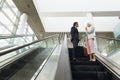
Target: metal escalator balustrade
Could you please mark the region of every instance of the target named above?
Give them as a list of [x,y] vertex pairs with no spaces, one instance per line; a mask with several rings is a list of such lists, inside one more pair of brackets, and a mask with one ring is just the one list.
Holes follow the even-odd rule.
[[[118,63],[117,65],[113,59],[113,61],[109,58],[112,53],[112,55],[116,54],[113,52],[117,50],[116,49],[118,50],[119,49],[119,45],[115,45],[117,44],[116,43],[118,44],[119,42],[119,40],[117,39],[107,39],[107,41],[109,40],[110,42],[114,40],[115,40],[114,43],[115,43],[113,46],[113,43],[107,44],[109,43],[105,42],[102,41],[105,39],[106,42],[106,40],[105,36],[104,38],[101,39],[103,40],[99,40],[99,42],[103,42],[103,43],[98,43],[98,39],[97,40],[98,36],[96,36],[96,40],[97,42],[95,44],[97,43],[97,49],[95,45],[95,51],[97,59],[97,61],[95,62],[90,62],[89,59],[88,55],[87,58],[84,54],[84,48],[83,50],[84,46],[85,42],[84,42],[85,40],[84,39],[85,35],[83,35],[83,38],[82,36],[80,43],[81,41],[80,46],[77,47],[76,50],[77,57],[80,58],[76,61],[73,61],[72,58],[72,48],[69,48],[69,52],[71,64],[71,67],[73,80],[120,80],[120,66],[119,68]],[[108,48],[109,46],[110,50],[112,45],[112,50],[111,50],[105,54],[111,54],[108,56],[109,55],[105,56],[101,51],[105,51],[104,50],[100,50],[100,47],[101,49],[104,45],[105,47],[105,44],[109,45],[106,47]],[[102,48],[104,49],[106,49],[106,48]],[[98,37],[100,38],[102,37]],[[99,44],[101,45],[98,45]]]
[[[120,57],[119,59],[120,55],[120,40],[119,39],[111,38],[100,36],[96,36],[96,42],[97,40],[96,44],[97,43],[96,53],[99,53],[97,54],[96,55],[101,63],[105,66],[106,66],[109,71],[112,72],[112,73],[115,78],[112,79],[115,80],[119,80],[120,78]],[[115,79],[116,78],[118,79]]]
[[[31,79],[34,80],[120,80],[119,75],[117,76],[114,71],[109,64],[111,62],[106,63],[105,60],[107,59],[103,59],[103,57],[96,54],[97,60],[96,62],[90,62],[88,56],[87,57],[85,56],[84,55],[83,47],[78,47],[77,51],[76,51],[78,55],[77,56],[79,57],[79,61],[73,61],[72,58],[71,53],[72,55],[72,48],[68,48],[67,45],[67,39],[63,42],[61,43],[63,44],[60,52],[61,53],[58,53],[57,56],[56,58],[56,55],[52,55],[49,60],[43,68],[42,71],[41,71],[36,79]],[[57,68],[54,68],[50,66],[54,63]],[[69,62],[69,58],[70,60],[70,65]],[[70,59],[69,57],[70,55]],[[115,68],[114,66],[113,68]],[[59,56],[58,55],[59,54]]]
[[[60,35],[52,35],[54,36],[50,36],[40,40],[34,41],[34,42],[23,45],[9,49],[7,50],[9,51],[1,51],[0,54],[0,76],[2,76],[1,73],[2,75],[2,70],[7,70],[5,69],[8,65],[9,67],[9,64],[11,64],[15,62],[24,56],[28,54],[27,52],[32,49],[35,50],[33,49],[42,48],[47,48],[45,49],[49,48],[50,48],[50,49],[55,47],[55,45],[59,43],[59,38],[58,40],[59,36]],[[9,73],[9,68],[8,71]],[[49,50],[48,52],[50,52]],[[4,71],[3,72],[4,74]]]
[[[114,51],[117,51],[115,50],[120,49],[120,39],[110,38],[100,36],[96,36],[97,41],[98,51],[101,52],[102,55],[107,56],[108,56],[114,53]],[[102,43],[99,42],[100,40],[101,42]],[[100,44],[101,44],[101,45],[100,46]]]
[[16,47],[24,44],[32,42],[36,40],[38,40],[36,36],[37,35],[1,35],[0,38],[0,44],[2,44],[0,47],[0,51],[11,47],[15,47],[16,45]]
[[72,50],[74,49],[70,48],[69,49],[70,60],[71,66],[72,76],[73,80],[112,80],[109,74],[106,70],[104,66],[98,61],[93,62],[89,61],[89,57],[88,56],[84,56],[84,50],[82,46],[80,48],[80,46],[76,48],[76,53],[78,58],[79,56],[79,60],[77,61],[73,61],[72,58]]
[[[98,49],[97,47],[97,49],[100,54],[100,55],[104,56],[109,59],[111,60],[118,65],[120,65],[120,58],[119,60],[120,54],[119,55],[120,51],[120,40],[118,39],[110,38],[98,36],[96,36],[97,42]],[[100,41],[101,41],[101,42],[100,43]]]
[[68,53],[67,42],[66,43],[67,39],[66,34],[64,37],[64,34],[62,34],[60,40],[60,42],[61,44],[57,46],[53,52],[53,53],[49,58],[45,65],[44,66],[43,68],[42,66],[42,70],[39,70],[39,68],[36,74],[35,72],[35,75],[30,79],[33,80],[69,80],[73,79],[71,77],[71,73],[69,59]]
[[[53,38],[52,41],[56,41],[54,39],[57,39],[52,37],[58,36],[58,35],[52,35],[52,36],[49,36],[41,39],[43,39],[37,40],[36,39],[30,42],[29,41],[26,43],[24,42],[23,44],[22,41],[19,41],[18,43],[20,42],[20,43],[22,43],[22,44],[19,45],[12,48],[6,49],[6,50],[2,50],[0,51],[0,55],[3,55],[6,54],[6,53],[11,52],[16,50],[44,40],[45,41],[45,44],[44,45],[47,45],[47,41],[46,41],[48,38]],[[17,42],[15,41],[17,43]],[[57,37],[58,38],[58,37]],[[19,39],[18,40],[19,40]]]

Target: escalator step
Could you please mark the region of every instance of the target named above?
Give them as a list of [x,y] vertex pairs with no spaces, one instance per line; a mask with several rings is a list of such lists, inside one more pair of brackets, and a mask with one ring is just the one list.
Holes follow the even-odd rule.
[[107,78],[109,78],[109,77],[107,72],[97,72],[98,79],[96,80],[111,80]]
[[72,65],[72,70],[75,71],[101,71],[101,70],[100,66],[96,65],[74,65],[73,67]]
[[98,62],[97,61],[93,62],[87,61],[71,61],[71,64],[74,65],[98,65]]
[[73,71],[73,80],[110,80],[108,75],[107,72],[97,71],[98,72],[94,71]]
[[90,78],[92,79],[89,78],[86,78],[84,79],[71,79],[74,80],[97,80],[95,79]]
[[73,71],[72,75],[73,73],[73,79],[79,79],[83,80],[84,79],[85,80],[87,78],[88,79],[89,78],[90,79],[97,80],[97,72],[95,71]]
[[76,61],[73,61],[72,58],[72,48],[69,48],[70,63],[71,65],[72,76],[73,80],[113,80],[110,78],[112,78],[108,72],[107,72],[105,68],[99,61],[91,62],[90,63],[88,55],[87,57],[83,55],[83,52],[82,47],[78,47],[77,49],[76,47],[76,53],[79,57],[78,56]]

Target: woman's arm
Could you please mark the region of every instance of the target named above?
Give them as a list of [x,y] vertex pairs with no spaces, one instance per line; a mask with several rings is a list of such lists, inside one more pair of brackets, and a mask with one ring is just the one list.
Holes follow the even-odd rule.
[[91,30],[87,30],[87,33],[90,34],[94,32],[95,28],[93,27],[91,28],[89,29]]

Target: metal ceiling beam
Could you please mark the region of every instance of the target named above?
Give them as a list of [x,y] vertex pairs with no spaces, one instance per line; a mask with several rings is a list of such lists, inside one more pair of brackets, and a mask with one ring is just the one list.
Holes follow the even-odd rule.
[[28,21],[27,19],[28,23],[34,32],[35,34],[39,35],[40,34],[44,34],[45,32],[43,25],[39,16],[38,15],[37,11],[34,5],[32,0],[13,0],[13,1],[19,10],[24,13],[28,14]]

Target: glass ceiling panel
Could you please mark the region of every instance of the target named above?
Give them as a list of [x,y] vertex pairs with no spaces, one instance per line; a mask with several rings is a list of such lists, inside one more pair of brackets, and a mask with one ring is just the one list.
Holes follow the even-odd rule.
[[36,4],[41,12],[72,12],[70,11],[74,12],[73,11],[77,12],[82,11],[120,11],[120,0],[33,0]]
[[[79,22],[79,26],[78,29],[80,32],[84,32],[85,30],[86,23],[88,22],[87,18],[85,17],[43,17],[43,20],[42,21],[46,32],[70,32],[70,28],[72,27],[74,21],[78,21]],[[94,22],[93,21],[95,28],[96,26],[96,31],[100,32],[98,31],[100,31],[104,32],[102,31],[113,31],[113,29],[120,21],[118,18],[119,17],[95,17],[93,18]]]
[[15,7],[16,9],[16,7],[12,0],[6,0],[9,4],[10,5],[12,6],[10,7]]
[[[10,9],[10,7],[9,9],[5,3],[4,6],[2,9],[10,18],[14,23],[15,21],[16,16],[14,15]],[[8,15],[8,13],[9,13],[9,14]]]
[[0,26],[0,35],[3,34],[12,34],[10,32],[1,25]]
[[4,23],[2,24],[6,24],[6,23],[10,25],[12,25],[12,24],[4,14],[0,11],[0,22]]
[[18,10],[15,4],[14,4],[12,0],[6,0],[6,1],[10,6],[16,15],[18,14]]
[[34,34],[34,33],[29,25],[28,30],[29,34]]
[[12,25],[6,24],[7,27],[12,33],[14,25]]

